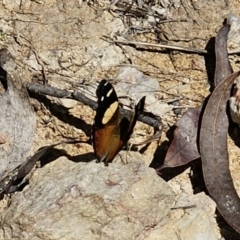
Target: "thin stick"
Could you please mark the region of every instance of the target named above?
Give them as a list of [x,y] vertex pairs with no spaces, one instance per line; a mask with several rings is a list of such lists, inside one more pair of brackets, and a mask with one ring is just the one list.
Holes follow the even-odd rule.
[[[125,44],[132,44],[136,45],[152,47],[163,48],[169,49],[182,51],[191,52],[202,54],[206,54],[208,53],[207,50],[196,49],[194,48],[189,48],[177,46],[161,44],[155,44],[143,42],[128,41],[114,40],[113,41],[114,43]],[[228,53],[229,55],[238,54],[240,53],[240,49],[238,48],[239,49],[228,50]],[[122,65],[124,65],[123,63]]]
[[[97,103],[80,92],[76,91],[72,91],[72,92],[65,90],[60,89],[46,85],[43,85],[35,83],[24,83],[24,85],[29,91],[39,93],[37,94],[47,95],[59,98],[64,98],[73,99],[81,102],[86,105],[90,106],[95,111],[97,107]],[[140,121],[153,127],[157,130],[159,130],[160,129],[162,125],[161,120],[158,120],[148,116],[141,114],[139,117],[139,121]],[[131,111],[126,109],[120,108],[120,113],[124,115],[131,116],[132,112]]]
[[152,47],[163,48],[175,50],[190,52],[202,54],[206,54],[208,53],[207,50],[196,49],[194,48],[189,48],[177,46],[161,44],[155,44],[143,42],[129,41],[113,40],[114,43],[125,44],[130,44],[143,46]]
[[238,48],[239,49],[228,50],[228,54],[230,55],[235,54],[239,54],[240,53],[240,49]]

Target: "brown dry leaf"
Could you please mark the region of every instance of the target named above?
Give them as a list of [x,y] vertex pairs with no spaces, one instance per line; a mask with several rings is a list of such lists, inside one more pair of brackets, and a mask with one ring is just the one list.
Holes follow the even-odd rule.
[[175,129],[173,142],[171,144],[167,152],[164,163],[158,170],[168,167],[175,167],[179,166],[184,165],[200,157],[197,146],[197,136],[199,117],[202,107],[188,109],[181,119],[176,124],[177,128]]

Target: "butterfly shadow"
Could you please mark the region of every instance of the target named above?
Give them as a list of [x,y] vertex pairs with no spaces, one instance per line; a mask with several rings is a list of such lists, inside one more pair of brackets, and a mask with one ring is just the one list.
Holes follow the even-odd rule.
[[[68,154],[65,150],[61,149],[56,149],[53,147],[49,147],[47,150],[37,161],[39,163],[40,167],[41,168],[50,163],[63,156],[67,158],[69,160],[77,163],[78,162],[89,162],[95,159],[95,157],[93,153],[92,152],[75,156],[72,156]],[[22,177],[17,177],[17,179],[12,181],[11,182],[8,186],[1,191],[0,195],[0,199],[4,197],[4,193],[13,193],[17,191],[22,191],[26,185],[27,186],[29,183],[29,179],[28,174],[32,171],[32,167],[30,169],[28,164],[25,165],[26,169],[21,169],[27,173],[21,176]],[[32,162],[32,157],[29,158],[29,164],[31,160]]]
[[69,160],[76,163],[81,162],[90,162],[96,159],[94,153],[92,152],[82,154],[74,156],[73,156],[69,154],[63,149],[51,149],[47,154],[40,159],[41,167],[42,167],[54,161],[60,157],[65,157]]
[[91,128],[92,128],[91,124],[87,124],[86,122],[81,119],[69,114],[69,110],[60,104],[54,103],[49,100],[46,96],[36,93],[29,92],[30,97],[37,99],[39,101],[45,105],[51,113],[54,116],[65,123],[66,123],[77,128],[77,129],[81,129],[87,136],[90,136],[91,134]]

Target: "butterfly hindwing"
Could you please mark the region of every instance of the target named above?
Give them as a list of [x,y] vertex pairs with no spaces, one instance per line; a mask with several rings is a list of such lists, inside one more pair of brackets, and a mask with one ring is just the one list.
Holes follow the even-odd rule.
[[135,107],[135,109],[131,117],[131,118],[130,122],[128,119],[128,126],[126,122],[127,120],[122,119],[121,124],[122,125],[121,130],[122,134],[121,135],[121,139],[126,143],[130,138],[133,132],[133,130],[136,124],[138,118],[141,113],[142,113],[144,109],[145,99],[145,95],[138,103]]

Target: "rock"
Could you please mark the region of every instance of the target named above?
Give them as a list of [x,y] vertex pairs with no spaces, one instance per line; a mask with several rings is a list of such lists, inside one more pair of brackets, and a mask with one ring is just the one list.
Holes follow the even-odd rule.
[[[30,180],[30,184],[22,191],[14,195],[10,206],[1,216],[1,221],[3,221],[0,232],[0,239],[137,239],[137,236],[146,229],[158,225],[161,221],[169,212],[174,200],[173,192],[165,181],[158,177],[154,170],[135,160],[131,160],[127,165],[114,160],[107,168],[102,163],[98,164],[93,161],[88,163],[82,162],[75,163],[70,161],[66,157],[62,157],[46,165],[42,169],[37,169]],[[135,158],[141,158],[139,153]]]
[[58,99],[58,100],[60,103],[62,105],[66,108],[70,109],[75,107],[77,105],[77,101],[76,100],[68,99]]
[[[120,97],[122,93],[122,95],[126,96],[126,92],[132,100],[139,101],[141,97],[146,96],[146,100],[145,105],[146,110],[156,115],[161,117],[168,112],[172,110],[172,106],[168,105],[168,104],[158,100],[159,96],[158,95],[160,91],[159,82],[156,80],[146,75],[139,71],[135,68],[129,67],[124,67],[120,69],[117,79],[118,79],[116,86],[115,84],[115,89]],[[121,100],[125,105],[129,106],[131,104],[127,103],[127,97],[123,102],[121,98]]]
[[237,49],[239,48],[240,40],[240,36],[239,32],[240,28],[239,26],[240,22],[240,18],[233,14],[229,14],[229,16],[227,18],[227,23],[231,26],[228,35],[228,48],[231,49]]
[[181,218],[176,221],[174,221],[170,218],[168,222],[163,227],[157,226],[146,239],[153,240],[177,240],[181,239],[188,240],[215,240],[219,239],[213,229],[214,225],[211,223],[210,219],[206,213],[201,209],[196,208],[195,210],[186,210],[185,214]]
[[240,125],[240,77],[238,76],[235,80],[235,84],[233,88],[233,95],[229,100],[229,106],[231,117],[233,122],[238,123],[236,124]]
[[206,240],[204,239],[212,240],[216,240],[220,238],[214,230],[216,224],[215,219],[213,222],[213,216],[215,213],[215,209],[216,205],[211,198],[205,195],[205,193],[200,193],[196,195],[185,195],[183,199],[179,201],[182,203],[188,201],[187,205],[180,205],[183,207],[176,208],[171,210],[170,214],[162,221],[162,226],[161,224],[149,230],[149,234],[146,238],[146,232],[145,234],[145,238],[140,237],[137,239],[160,240],[177,240],[181,239],[188,240]]

